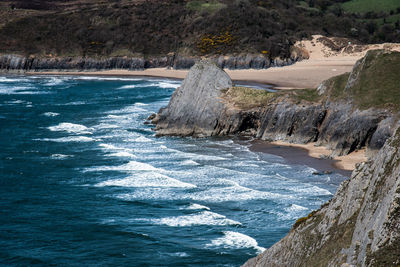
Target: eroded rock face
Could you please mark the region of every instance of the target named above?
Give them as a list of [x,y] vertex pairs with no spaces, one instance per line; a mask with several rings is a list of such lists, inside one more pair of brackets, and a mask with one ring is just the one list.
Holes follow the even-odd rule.
[[156,131],[158,135],[192,135],[196,136],[229,135],[237,134],[250,136],[265,140],[274,141],[278,140],[295,143],[303,143],[316,142],[333,150],[333,156],[345,155],[367,146],[371,155],[381,148],[387,139],[392,135],[397,123],[392,114],[384,110],[373,109],[361,110],[356,108],[349,102],[343,101],[333,102],[327,101],[315,103],[293,101],[290,97],[280,97],[271,101],[265,106],[246,110],[235,106],[229,99],[225,99],[221,90],[231,87],[232,83],[226,73],[211,62],[202,62],[193,67],[183,85],[174,94],[167,108],[160,111],[159,115],[153,122],[157,123]]
[[[189,69],[201,58],[197,56],[186,56],[174,55],[173,53],[163,56],[144,57],[144,55],[135,57],[115,57],[101,58],[79,57],[27,57],[20,55],[6,54],[0,55],[0,71],[18,72],[31,71],[74,71],[97,70],[122,69],[133,70],[142,70],[148,68],[162,68]],[[233,69],[263,69],[271,67],[278,67],[292,64],[303,58],[296,55],[289,58],[283,59],[278,59],[271,60],[267,57],[261,54],[244,54],[242,55],[210,56],[209,59],[222,68]]]
[[243,267],[264,266],[396,266],[400,264],[400,129],[396,134],[388,140],[373,160],[359,165],[353,173],[350,179],[342,183],[332,200],[325,204],[322,208],[296,223],[288,235],[263,253],[245,263]]
[[172,96],[170,101],[167,107],[159,112],[157,120],[157,125],[156,130],[158,135],[176,135],[185,136],[189,135],[200,136],[208,136],[213,135],[224,106],[220,99],[222,91],[232,87],[232,82],[229,76],[223,70],[219,68],[213,63],[209,61],[201,61],[191,68],[181,87],[176,90]]

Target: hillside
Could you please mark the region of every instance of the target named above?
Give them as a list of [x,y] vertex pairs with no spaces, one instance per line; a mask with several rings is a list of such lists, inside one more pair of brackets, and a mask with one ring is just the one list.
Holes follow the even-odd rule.
[[267,0],[175,0],[171,1],[151,0],[120,1],[108,0],[59,0],[53,1],[37,0],[33,1],[19,0],[0,2],[0,53],[30,54],[52,56],[88,56],[92,57],[107,56],[163,55],[173,52],[183,55],[230,54],[246,52],[253,53],[261,53],[271,58],[289,58],[291,46],[298,40],[316,34],[347,37],[357,42],[400,42],[400,27],[396,21],[382,21],[386,18],[398,15],[400,11],[400,4],[391,6],[386,10],[379,13],[356,13],[342,0],[283,0],[279,1]]

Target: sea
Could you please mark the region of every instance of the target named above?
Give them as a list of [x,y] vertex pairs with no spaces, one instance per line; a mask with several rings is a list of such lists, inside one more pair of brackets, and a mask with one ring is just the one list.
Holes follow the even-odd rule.
[[146,118],[168,104],[169,98],[182,81],[165,79],[79,76],[35,76],[8,75],[0,77],[0,266],[238,266],[271,246],[285,236],[298,218],[305,216],[331,198],[338,186],[346,177],[335,173],[327,175],[313,175],[314,169],[307,166],[289,164],[284,158],[271,154],[251,151],[251,140],[240,140],[236,137],[200,138],[156,137],[152,125],[144,124]]

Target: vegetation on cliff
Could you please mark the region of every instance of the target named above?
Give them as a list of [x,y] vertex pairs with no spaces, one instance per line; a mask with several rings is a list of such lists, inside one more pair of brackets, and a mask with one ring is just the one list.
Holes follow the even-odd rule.
[[173,0],[169,1],[153,0],[116,1],[112,0],[81,0],[77,1],[67,0],[18,0],[14,1],[1,1],[0,6],[0,51],[4,53],[13,53],[68,56],[131,56],[137,53],[148,55],[164,55],[172,52],[188,55],[239,53],[243,52],[262,53],[272,58],[278,57],[289,58],[290,48],[295,41],[313,34],[333,35],[351,38],[363,42],[400,41],[400,24],[393,19],[400,14],[400,3],[391,5],[381,11],[356,12],[347,5],[362,5],[356,1],[334,0],[278,0]]
[[386,52],[382,50],[374,50],[368,52],[365,57],[358,62],[354,68],[351,74],[347,73],[339,76],[334,77],[324,83],[321,87],[326,87],[326,91],[325,95],[333,100],[343,100],[352,101],[355,106],[361,109],[376,108],[383,108],[395,111],[400,111],[400,52]]

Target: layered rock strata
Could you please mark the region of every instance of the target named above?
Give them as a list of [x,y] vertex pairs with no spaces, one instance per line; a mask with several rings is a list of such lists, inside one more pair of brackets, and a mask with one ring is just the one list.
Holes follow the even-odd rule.
[[333,150],[333,155],[343,155],[367,146],[372,152],[381,148],[386,140],[393,134],[393,130],[397,122],[389,112],[377,109],[359,110],[350,103],[343,101],[334,102],[328,101],[313,104],[295,101],[288,96],[278,97],[270,102],[265,106],[246,109],[241,109],[231,103],[226,97],[226,92],[232,85],[228,75],[211,62],[200,62],[192,68],[182,85],[174,94],[167,108],[160,111],[154,123],[157,123],[156,130],[158,135],[201,136],[207,136],[240,134],[249,135],[264,140],[281,140],[294,143],[301,143],[316,142]]
[[[117,57],[101,58],[79,57],[49,57],[25,56],[10,54],[4,54],[0,56],[0,71],[16,72],[33,71],[47,71],[51,70],[60,71],[81,71],[118,69],[135,70],[142,70],[148,68],[163,68],[188,69],[192,67],[196,62],[200,60],[200,57],[180,56],[171,55],[155,57]],[[271,67],[279,67],[292,64],[298,60],[302,60],[302,56],[295,53],[293,53],[291,57],[286,59],[271,59],[261,54],[251,54],[219,56],[211,56],[209,59],[222,68],[233,69],[263,69]]]

